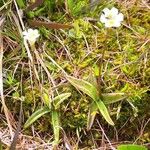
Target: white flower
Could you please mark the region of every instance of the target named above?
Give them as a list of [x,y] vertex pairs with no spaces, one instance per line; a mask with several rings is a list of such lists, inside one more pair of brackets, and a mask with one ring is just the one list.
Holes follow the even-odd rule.
[[36,44],[35,43],[35,42],[40,35],[37,29],[28,29],[27,31],[23,31],[23,35],[25,40],[29,40],[27,41],[32,45]]
[[100,21],[103,23],[105,23],[105,27],[109,28],[112,27],[119,27],[121,25],[121,21],[123,21],[123,17],[124,18],[122,13],[119,13],[117,8],[113,7],[112,9],[108,9],[108,8],[103,9],[103,13],[100,18]]

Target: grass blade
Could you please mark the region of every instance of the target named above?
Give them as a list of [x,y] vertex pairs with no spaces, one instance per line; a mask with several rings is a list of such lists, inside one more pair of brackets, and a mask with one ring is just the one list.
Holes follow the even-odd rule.
[[65,29],[72,28],[72,25],[66,24],[57,23],[53,22],[47,22],[39,21],[33,20],[35,21],[31,20],[28,20],[28,24],[29,22],[30,26],[37,27],[43,27],[51,29]]
[[39,109],[30,116],[26,122],[24,126],[24,128],[27,128],[39,118],[45,114],[51,111],[50,110],[48,107],[41,107],[43,108]]
[[18,4],[19,8],[25,8],[25,1],[23,0],[16,0],[17,4]]
[[35,3],[32,4],[27,7],[26,11],[30,11],[39,6],[43,4],[42,3],[45,1],[43,0],[36,0]]
[[2,145],[1,138],[0,141],[0,150],[3,150]]

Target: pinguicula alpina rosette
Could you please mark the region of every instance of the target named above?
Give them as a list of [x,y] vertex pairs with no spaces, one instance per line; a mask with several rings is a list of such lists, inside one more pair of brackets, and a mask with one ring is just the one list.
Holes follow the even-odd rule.
[[108,28],[115,27],[119,27],[120,26],[122,21],[123,21],[124,17],[122,13],[119,13],[118,9],[114,7],[113,7],[110,9],[107,8],[103,9],[102,13],[103,12],[101,16],[100,17],[100,21],[105,24],[105,27]]

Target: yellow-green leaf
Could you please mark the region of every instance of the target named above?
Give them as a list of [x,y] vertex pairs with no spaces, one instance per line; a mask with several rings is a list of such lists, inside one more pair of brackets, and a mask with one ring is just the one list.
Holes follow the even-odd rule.
[[117,149],[118,150],[149,150],[147,148],[141,145],[127,144],[123,144],[125,145],[119,145]]
[[[102,94],[102,96],[104,104],[108,104],[106,105],[110,104],[120,101],[126,98],[127,96],[123,93],[104,93],[106,94]],[[87,126],[87,130],[90,130],[93,124],[96,114],[98,110],[98,107],[94,101],[90,106],[88,116]]]
[[59,114],[56,110],[53,110],[52,113],[52,123],[54,135],[55,140],[54,141],[54,145],[57,145],[59,142],[59,137],[60,127]]
[[109,113],[104,103],[100,100],[99,100],[95,102],[98,108],[102,115],[105,119],[110,125],[114,125],[114,123],[110,117]]
[[106,94],[103,93],[102,95],[103,101],[105,104],[109,104],[117,102],[122,100],[126,98],[127,98],[127,94],[126,96],[125,93],[104,93]]
[[97,112],[98,108],[98,107],[94,101],[90,106],[89,109],[88,117],[87,122],[87,130],[90,130],[92,126]]
[[56,110],[57,109],[59,108],[61,103],[69,97],[71,96],[71,93],[65,93],[61,94],[57,96],[53,99],[53,103]]
[[48,107],[41,107],[43,108],[39,109],[30,116],[26,122],[24,126],[24,128],[27,128],[39,118],[45,114],[51,111],[50,110]]
[[88,82],[81,79],[79,79],[69,76],[66,77],[69,82],[76,88],[80,90],[84,93],[91,97],[94,101],[97,99],[98,99],[98,92],[95,86],[94,86]]
[[[93,99],[102,115],[105,119],[110,125],[114,125],[114,124],[111,118],[110,117],[109,113],[105,105],[100,99],[98,93],[98,92],[95,86],[94,86],[88,82],[81,79],[79,79],[69,76],[66,77],[69,82],[75,87],[83,92],[89,96]],[[89,123],[92,123],[92,119],[91,122]],[[89,119],[91,119],[90,117]]]
[[43,96],[43,100],[45,104],[49,107],[50,110],[51,108],[51,103],[52,101],[47,92],[44,92],[42,96]]

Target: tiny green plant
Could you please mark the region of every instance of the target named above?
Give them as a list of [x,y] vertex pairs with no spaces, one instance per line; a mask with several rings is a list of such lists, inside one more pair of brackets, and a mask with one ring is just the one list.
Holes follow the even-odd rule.
[[60,104],[69,97],[71,96],[71,93],[63,93],[55,97],[51,100],[48,99],[48,96],[44,96],[44,99],[45,105],[33,113],[28,119],[24,125],[24,127],[25,129],[32,125],[37,119],[38,119],[44,115],[44,114],[51,113],[51,120],[53,128],[54,136],[54,140],[53,145],[57,145],[59,143],[59,139],[60,125],[60,116],[59,112]]
[[87,129],[90,130],[94,120],[95,116],[97,112],[98,109],[102,115],[107,122],[111,125],[114,125],[114,123],[111,118],[107,108],[105,104],[108,104],[116,102],[122,100],[126,98],[126,95],[123,93],[114,93],[102,94],[102,97],[99,96],[98,91],[96,87],[90,83],[84,80],[75,78],[76,77],[67,76],[67,79],[73,86],[89,96],[90,97],[91,97],[93,101],[89,107],[89,113],[87,125]]

